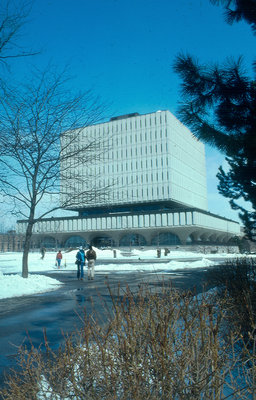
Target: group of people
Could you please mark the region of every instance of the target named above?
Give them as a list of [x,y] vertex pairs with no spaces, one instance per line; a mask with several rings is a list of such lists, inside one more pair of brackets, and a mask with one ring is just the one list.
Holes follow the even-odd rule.
[[[84,276],[84,268],[86,264],[86,260],[88,263],[88,280],[93,280],[94,278],[95,263],[96,257],[96,253],[90,244],[88,251],[87,249],[86,253],[81,245],[76,255],[77,274],[77,279],[79,279],[83,280]],[[62,255],[61,250],[59,250],[56,256],[56,264],[58,268],[59,269],[61,265]]]
[[84,274],[84,267],[87,260],[88,264],[87,266],[88,268],[88,280],[93,280],[94,278],[94,270],[95,266],[96,254],[95,249],[94,251],[91,245],[90,245],[88,250],[85,252],[82,246],[79,249],[79,250],[76,255],[77,275],[77,279],[79,279],[83,280]]

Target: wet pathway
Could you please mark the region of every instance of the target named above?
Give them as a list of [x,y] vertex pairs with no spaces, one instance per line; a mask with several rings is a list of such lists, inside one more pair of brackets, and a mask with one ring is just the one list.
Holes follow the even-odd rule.
[[0,387],[3,383],[4,372],[16,365],[15,356],[20,345],[30,345],[30,340],[37,348],[44,340],[44,330],[46,330],[48,342],[52,348],[57,348],[63,340],[63,332],[70,332],[82,327],[84,310],[89,314],[93,312],[92,301],[96,312],[103,322],[108,318],[105,307],[111,308],[111,300],[108,287],[116,294],[119,285],[122,294],[127,284],[132,292],[136,292],[141,284],[146,284],[150,287],[160,288],[164,282],[171,281],[174,287],[182,289],[195,289],[201,291],[204,283],[205,271],[201,269],[197,270],[176,271],[172,274],[139,272],[133,273],[126,273],[96,274],[94,281],[78,281],[73,271],[62,273],[43,273],[64,283],[60,289],[42,294],[0,300]]

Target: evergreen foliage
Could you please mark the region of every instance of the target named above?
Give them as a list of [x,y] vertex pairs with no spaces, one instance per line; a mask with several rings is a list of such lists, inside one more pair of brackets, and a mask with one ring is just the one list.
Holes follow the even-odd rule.
[[[225,154],[229,169],[226,173],[221,166],[217,175],[219,181],[218,190],[224,197],[228,198],[232,209],[239,210],[239,215],[244,225],[247,238],[256,240],[256,164],[255,158],[256,150],[256,67],[255,62],[253,68],[254,78],[251,78],[244,68],[242,57],[237,60],[229,58],[223,66],[215,65],[203,65],[190,55],[181,54],[176,57],[174,64],[174,69],[182,79],[182,91],[183,103],[180,107],[178,112],[182,122],[189,126],[193,134],[202,141],[216,148]],[[222,1],[226,9],[226,14],[230,23],[243,19],[250,23],[255,31],[256,17],[256,1],[240,1]],[[249,202],[248,206],[244,207],[239,200]],[[250,7],[252,12],[247,12]],[[211,2],[220,3],[215,1]]]
[[225,8],[225,18],[227,23],[231,24],[234,22],[238,22],[244,20],[251,25],[252,30],[256,33],[256,0],[210,0],[214,4],[223,4]]

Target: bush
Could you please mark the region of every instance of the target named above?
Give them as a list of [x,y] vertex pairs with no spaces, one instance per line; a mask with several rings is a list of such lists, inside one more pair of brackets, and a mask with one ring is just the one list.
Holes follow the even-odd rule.
[[216,286],[221,289],[224,302],[223,306],[226,311],[226,315],[229,321],[229,327],[243,335],[246,341],[250,341],[248,333],[256,330],[256,259],[252,257],[246,257],[235,260],[231,260],[223,265],[210,268],[207,272],[206,279],[211,286]]
[[179,293],[164,285],[158,294],[143,288],[135,295],[127,288],[125,295],[115,298],[111,293],[113,305],[112,315],[105,326],[101,326],[94,317],[87,316],[82,330],[66,337],[64,347],[56,353],[50,349],[45,338],[46,352],[33,348],[29,351],[24,347],[20,353],[21,372],[15,372],[7,378],[8,387],[1,392],[3,400],[67,399],[114,400],[121,399],[130,400],[153,399],[212,400],[223,399],[230,395],[232,399],[249,399],[253,392],[255,368],[250,353],[246,359],[250,361],[250,367],[239,361],[234,349],[237,342],[243,339],[231,335],[228,343],[223,341],[223,331],[225,314],[215,306],[216,300],[214,295],[207,294],[195,297],[190,293]]

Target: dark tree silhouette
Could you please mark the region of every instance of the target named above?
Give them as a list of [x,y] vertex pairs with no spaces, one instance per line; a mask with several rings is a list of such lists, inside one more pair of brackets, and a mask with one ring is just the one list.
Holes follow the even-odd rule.
[[[176,58],[173,69],[182,77],[182,92],[183,102],[180,106],[178,112],[179,116],[184,123],[189,126],[194,135],[204,142],[216,148],[225,154],[229,167],[226,173],[221,166],[217,175],[219,182],[218,189],[220,193],[228,199],[232,208],[239,211],[239,216],[244,224],[247,237],[254,241],[256,237],[256,136],[256,67],[254,63],[254,78],[250,78],[243,65],[242,56],[237,60],[229,59],[223,66],[213,65],[202,65],[190,55],[179,54]],[[256,17],[255,11],[256,1],[230,1],[211,1],[215,3],[220,3],[224,4],[230,23],[242,19],[248,21],[255,29]],[[243,207],[241,199],[247,201],[248,207]],[[247,9],[251,6],[251,15]]]
[[216,5],[222,4],[225,9],[224,13],[226,22],[230,24],[244,20],[251,26],[253,31],[256,33],[256,0],[209,0],[214,4],[218,4]]
[[[222,195],[230,199],[230,204],[233,209],[240,210],[239,215],[245,225],[247,236],[252,239],[255,235],[256,199],[256,164],[255,160],[256,148],[256,86],[254,81],[249,79],[244,73],[241,59],[236,62],[232,61],[222,68],[215,66],[201,66],[190,56],[182,55],[176,58],[175,71],[179,73],[183,80],[183,96],[186,102],[179,108],[179,115],[184,123],[190,127],[194,135],[206,143],[215,147],[227,155],[226,159],[230,167],[229,171],[225,172],[221,166],[217,175],[219,179],[218,189]],[[252,210],[247,210],[238,203],[239,198],[251,202]]]

